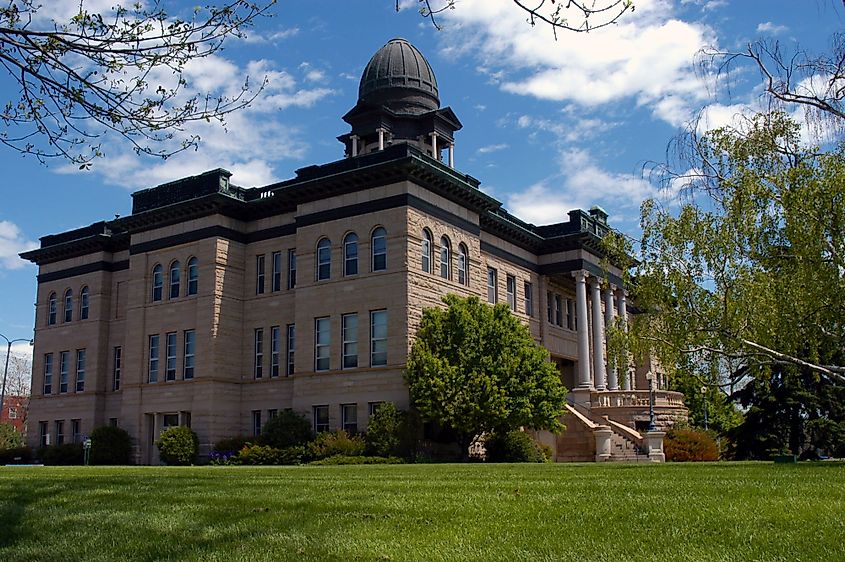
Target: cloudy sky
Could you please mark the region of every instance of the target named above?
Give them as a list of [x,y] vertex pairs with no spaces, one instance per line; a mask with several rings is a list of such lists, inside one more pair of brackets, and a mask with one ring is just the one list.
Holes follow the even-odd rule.
[[[829,35],[843,27],[845,11],[837,0],[635,0],[636,11],[623,16],[616,25],[587,34],[559,33],[556,40],[548,27],[528,25],[525,15],[509,0],[462,0],[438,17],[439,31],[417,13],[415,0],[401,0],[402,11],[395,13],[395,0],[340,1],[283,0],[242,39],[233,40],[215,56],[192,63],[185,72],[189,87],[220,94],[234,92],[247,76],[252,84],[268,79],[263,95],[248,109],[230,116],[225,130],[215,124],[191,125],[186,132],[202,136],[201,147],[165,161],[136,156],[125,142],[107,137],[103,157],[87,172],[55,161],[48,166],[0,147],[0,163],[6,177],[0,203],[0,333],[12,338],[32,337],[37,268],[19,259],[17,253],[36,246],[39,237],[130,213],[130,192],[218,167],[230,169],[238,186],[257,186],[291,177],[297,168],[342,158],[342,145],[334,138],[348,130],[340,117],[356,103],[359,76],[372,54],[393,37],[405,37],[418,47],[429,60],[437,76],[442,106],[451,106],[465,126],[456,136],[456,168],[482,180],[482,188],[526,221],[541,225],[565,220],[569,209],[601,205],[609,212],[612,225],[636,233],[639,203],[659,192],[642,170],[651,162],[664,161],[669,141],[699,114],[711,126],[727,123],[736,113],[751,111],[760,104],[760,75],[751,68],[738,67],[728,81],[709,75],[696,64],[696,54],[705,46],[733,52],[760,38],[780,41],[785,48],[825,49]],[[59,12],[77,2],[58,2],[42,10],[41,18],[68,16]],[[116,0],[85,0],[89,10],[108,9]],[[166,2],[169,12],[189,11],[195,3]],[[2,75],[0,93],[15,94],[14,84]]]

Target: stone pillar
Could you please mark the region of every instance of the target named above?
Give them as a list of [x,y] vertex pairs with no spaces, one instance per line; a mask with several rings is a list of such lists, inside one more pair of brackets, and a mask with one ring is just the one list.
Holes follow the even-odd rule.
[[583,270],[579,270],[572,273],[575,279],[576,291],[576,315],[579,320],[577,328],[578,354],[578,388],[587,389],[591,389],[590,373],[589,350],[589,338],[587,326],[587,306],[586,283],[587,272]]
[[454,168],[454,145],[450,144],[448,148],[448,166]]
[[607,346],[607,364],[608,390],[614,391],[619,389],[617,370],[614,359],[611,355],[609,345],[609,339],[607,336],[607,332],[613,324],[614,312],[614,287],[611,286],[604,290],[605,310],[605,325],[606,335],[605,339]]
[[612,448],[612,436],[613,432],[609,426],[599,425],[593,431],[596,444],[596,462],[605,462],[610,460]]
[[437,132],[433,132],[429,134],[431,135],[432,157],[439,161],[440,159],[438,151],[437,142]]
[[351,156],[354,156],[353,157],[358,155],[358,143],[359,137],[356,135],[351,135],[352,147],[351,152]]
[[378,134],[379,150],[383,150],[384,148],[384,132],[385,132],[383,128],[378,128],[377,130]]
[[[624,288],[620,288],[618,294],[618,313],[620,317],[620,323],[623,331],[627,332],[628,328],[627,319],[627,310],[626,293]],[[623,378],[623,389],[627,391],[633,390],[632,379],[633,377],[630,371],[629,365],[626,361],[626,365],[618,365],[618,372]]]
[[644,443],[649,459],[653,462],[665,462],[665,455],[663,449],[663,439],[666,434],[662,431],[651,431],[644,434]]
[[592,316],[593,348],[593,368],[595,380],[594,381],[596,390],[605,390],[606,386],[606,376],[603,353],[604,346],[603,341],[604,332],[599,280],[593,276],[590,283],[592,291],[591,294]]

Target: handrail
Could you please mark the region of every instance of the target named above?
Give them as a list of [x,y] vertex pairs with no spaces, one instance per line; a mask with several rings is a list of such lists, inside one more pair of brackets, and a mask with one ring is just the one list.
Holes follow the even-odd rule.
[[606,416],[603,417],[607,422],[617,433],[621,433],[628,437],[632,441],[636,444],[641,446],[643,442],[643,438],[641,434],[632,428],[630,427],[610,419]]
[[568,411],[580,421],[590,429],[594,429],[598,428],[598,424],[595,423],[579,412],[572,405],[566,404],[565,406]]

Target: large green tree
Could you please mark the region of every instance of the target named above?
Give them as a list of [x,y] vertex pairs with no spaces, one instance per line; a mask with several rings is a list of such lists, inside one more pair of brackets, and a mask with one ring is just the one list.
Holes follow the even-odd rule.
[[517,428],[546,429],[557,432],[563,428],[559,420],[564,410],[566,391],[555,365],[549,361],[549,352],[534,342],[527,328],[514,316],[506,305],[488,306],[475,297],[462,298],[452,294],[443,298],[447,308],[431,308],[424,311],[417,336],[409,356],[406,375],[412,403],[424,419],[455,430],[464,455],[471,443],[485,432],[506,432]]

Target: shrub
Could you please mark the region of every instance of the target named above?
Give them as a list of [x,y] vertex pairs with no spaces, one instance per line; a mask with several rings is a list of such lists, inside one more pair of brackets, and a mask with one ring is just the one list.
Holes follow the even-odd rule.
[[198,455],[198,436],[189,428],[181,426],[175,426],[165,429],[161,434],[157,445],[159,449],[161,460],[168,465],[181,466],[187,466],[195,463]]
[[668,432],[664,441],[664,451],[667,461],[678,462],[718,461],[719,455],[718,447],[714,439],[706,433],[688,429],[673,429]]
[[401,446],[401,431],[405,416],[404,412],[397,409],[393,403],[387,402],[381,404],[370,418],[368,424],[366,437],[367,451],[373,455],[385,457],[398,454]]
[[221,453],[230,453],[235,454],[248,444],[255,440],[244,436],[237,436],[233,437],[225,438],[214,444],[214,452]]
[[283,410],[265,424],[262,430],[260,440],[261,444],[270,446],[279,449],[307,444],[314,436],[312,431],[310,422],[304,417],[291,410]]
[[14,448],[0,448],[0,465],[7,464],[27,464],[31,462],[33,457],[33,451],[28,447],[16,447]]
[[318,460],[337,455],[349,456],[351,457],[363,455],[366,445],[364,439],[358,435],[349,436],[345,430],[339,430],[334,432],[325,432],[318,434],[314,441],[308,445],[308,451],[311,458]]
[[22,447],[24,445],[21,433],[10,423],[3,422],[5,423],[0,423],[0,449],[13,449]]
[[46,465],[82,465],[84,461],[83,445],[80,443],[72,443],[68,444],[52,445],[39,450],[39,455],[42,461]]
[[288,447],[284,449],[279,449],[265,445],[251,444],[247,444],[235,455],[229,458],[226,464],[243,465],[300,465],[305,454],[305,447],[301,446]]
[[312,461],[310,465],[326,466],[333,465],[348,465],[371,464],[400,464],[404,462],[401,458],[395,457],[369,456],[355,456],[335,455],[320,460]]
[[548,461],[540,445],[528,434],[518,430],[505,433],[492,433],[484,440],[487,462],[509,462],[514,463],[521,462],[540,463]]
[[90,463],[94,465],[121,465],[130,464],[131,449],[132,448],[130,435],[123,428],[108,426],[103,426],[94,429],[90,435],[91,442]]

